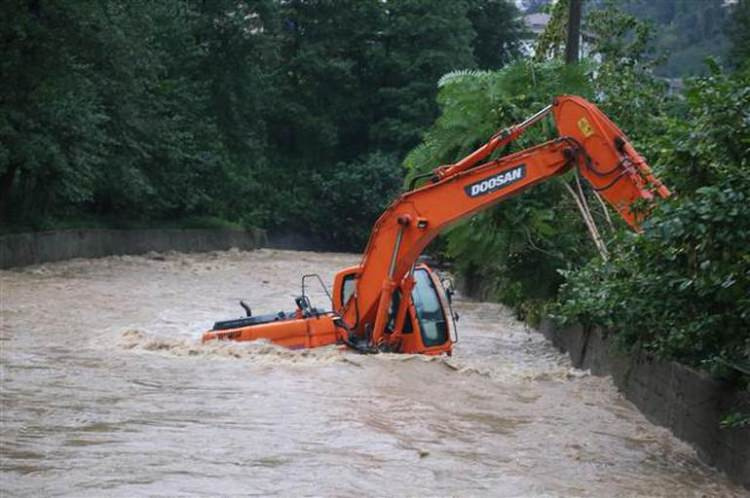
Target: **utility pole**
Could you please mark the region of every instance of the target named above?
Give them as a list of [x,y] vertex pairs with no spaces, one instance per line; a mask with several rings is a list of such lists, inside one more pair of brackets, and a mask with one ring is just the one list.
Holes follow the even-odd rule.
[[575,64],[579,61],[580,40],[581,18],[581,8],[582,0],[569,0],[568,24],[567,29],[567,36],[565,56],[566,64]]
[[[577,191],[565,181],[563,183],[576,204],[602,260],[607,261],[609,257],[609,253],[589,207],[584,190],[578,176],[576,176]],[[577,64],[579,60],[581,19],[581,5],[583,0],[568,0],[568,13],[567,36],[565,51],[565,59],[566,65]],[[604,208],[604,205],[595,190],[593,194],[599,201]],[[605,208],[605,216],[608,216]]]

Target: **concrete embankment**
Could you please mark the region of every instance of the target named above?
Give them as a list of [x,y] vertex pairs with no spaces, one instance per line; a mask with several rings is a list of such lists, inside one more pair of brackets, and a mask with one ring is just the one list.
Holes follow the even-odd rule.
[[555,346],[568,353],[575,367],[590,370],[592,374],[600,376],[610,375],[618,388],[652,423],[667,427],[679,438],[693,445],[703,461],[722,470],[733,480],[750,489],[750,428],[722,428],[720,422],[727,415],[738,410],[747,413],[750,409],[750,392],[741,390],[727,383],[712,378],[707,374],[678,363],[658,360],[643,352],[624,354],[615,347],[612,335],[598,328],[585,328],[579,325],[560,327],[550,320],[544,320],[539,329]]
[[200,252],[229,249],[233,247],[243,250],[248,250],[263,247],[300,250],[321,250],[328,249],[323,241],[288,233],[268,234],[263,230],[195,229],[137,229],[127,230],[105,229],[82,229],[78,230],[62,230],[28,233],[9,234],[0,236],[0,269],[78,258],[95,258],[113,255],[128,255],[143,254],[151,251],[162,252],[168,251],[191,252]]
[[[734,428],[721,428],[721,421],[732,412],[750,413],[750,392],[716,379],[705,373],[678,363],[659,360],[644,352],[624,353],[615,346],[613,334],[598,328],[585,328],[579,325],[561,327],[549,319],[544,319],[538,328],[557,348],[569,355],[575,367],[586,370],[597,376],[611,376],[619,391],[653,423],[670,429],[675,436],[691,444],[703,461],[725,472],[730,479],[750,489],[750,427]],[[459,280],[459,287],[466,295],[486,301],[491,292],[480,278],[469,282]]]
[[142,229],[126,230],[104,229],[81,229],[0,235],[0,269],[78,258],[95,258],[113,255],[127,255],[142,254],[151,251],[161,252],[173,250],[183,252],[198,252],[233,248],[252,249],[264,244],[264,234],[261,230],[249,231],[201,229]]

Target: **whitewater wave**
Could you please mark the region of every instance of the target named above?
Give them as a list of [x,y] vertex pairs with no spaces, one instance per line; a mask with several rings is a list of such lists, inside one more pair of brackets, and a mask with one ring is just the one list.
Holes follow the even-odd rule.
[[176,357],[187,357],[249,360],[261,364],[311,366],[338,363],[346,363],[361,368],[365,362],[426,363],[435,363],[459,374],[483,377],[494,381],[507,382],[567,381],[591,375],[589,371],[574,368],[564,362],[551,361],[541,369],[539,364],[531,365],[516,364],[505,361],[474,361],[469,358],[462,358],[414,354],[384,353],[372,355],[363,355],[350,350],[343,346],[329,346],[310,349],[293,350],[262,340],[242,342],[226,341],[212,341],[204,343],[189,339],[167,338],[154,335],[138,329],[130,329],[122,332],[118,343],[122,349],[159,354]]
[[272,363],[277,364],[281,362],[287,365],[301,365],[343,363],[350,363],[358,366],[360,365],[338,346],[331,346],[312,349],[298,350],[293,350],[279,346],[265,340],[243,342],[213,341],[205,343],[187,339],[166,338],[153,335],[141,330],[131,329],[122,332],[119,339],[119,346],[123,349],[144,352],[156,353],[169,356],[182,357],[196,357],[232,359],[248,359],[258,363]]

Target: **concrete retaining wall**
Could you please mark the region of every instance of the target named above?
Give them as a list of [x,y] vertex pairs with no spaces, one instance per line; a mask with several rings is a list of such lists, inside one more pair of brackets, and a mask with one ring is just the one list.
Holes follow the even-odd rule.
[[0,235],[0,269],[78,258],[95,258],[111,255],[142,254],[150,251],[161,252],[172,250],[182,252],[202,252],[216,250],[225,250],[235,247],[243,251],[262,247],[295,250],[328,251],[336,249],[330,241],[289,232],[274,232],[269,234],[263,229],[246,230],[214,229],[132,229],[128,230],[106,229],[80,229]]
[[[734,481],[750,489],[750,428],[721,429],[720,421],[734,411],[750,412],[750,392],[740,390],[726,383],[711,378],[708,374],[674,362],[660,361],[644,353],[625,354],[614,347],[612,335],[598,328],[586,329],[581,326],[558,327],[550,320],[544,320],[538,329],[559,349],[568,353],[576,368],[587,369],[597,376],[611,376],[618,389],[653,423],[669,428],[675,436],[691,444],[703,461],[723,471]],[[458,287],[465,295],[484,300],[491,298],[492,290],[481,277],[473,279],[457,278]]]
[[134,229],[128,230],[106,229],[80,229],[0,235],[0,269],[78,258],[94,258],[112,255],[123,255],[142,254],[150,251],[161,252],[172,250],[182,252],[202,252],[216,250],[225,250],[235,247],[242,250],[248,250],[263,247],[280,249],[326,251],[335,249],[331,243],[318,238],[285,232],[267,234],[265,230],[193,229]]
[[87,229],[83,230],[66,230],[30,233],[0,235],[0,268],[8,268],[75,258],[93,258],[111,255],[140,254],[152,251],[162,252],[172,250],[183,252],[197,252],[229,249],[233,247],[246,250],[268,245],[267,237],[262,230],[243,231],[237,230],[191,229],[140,229],[132,230]]
[[733,480],[750,489],[750,428],[721,429],[720,422],[727,414],[739,410],[745,413],[750,412],[750,392],[740,390],[728,384],[716,380],[704,373],[677,363],[657,360],[645,353],[623,354],[615,349],[611,335],[597,328],[587,329],[580,326],[559,327],[549,320],[544,320],[539,329],[558,349],[568,353],[577,368],[590,369],[593,375],[610,375],[619,389],[651,422],[668,428],[679,438],[693,445],[703,461],[723,471]]

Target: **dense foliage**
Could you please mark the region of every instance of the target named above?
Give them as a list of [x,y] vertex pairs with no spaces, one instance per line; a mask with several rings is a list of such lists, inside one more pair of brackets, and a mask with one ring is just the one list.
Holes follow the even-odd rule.
[[730,62],[737,67],[747,66],[750,62],[750,32],[747,28],[750,24],[750,0],[738,0],[733,9],[728,29],[728,35],[731,42],[730,55]]
[[[521,27],[515,6],[503,0],[397,0],[286,0],[153,2],[142,0],[125,2],[84,0],[9,0],[0,12],[0,35],[3,41],[0,86],[0,215],[4,224],[38,229],[58,226],[72,219],[133,224],[209,216],[244,225],[321,235],[347,248],[361,247],[370,225],[402,184],[398,158],[419,141],[422,130],[436,118],[435,83],[443,73],[460,68],[497,68],[516,54]],[[338,215],[338,205],[347,206],[347,226],[331,230],[331,218]]]
[[717,373],[727,374],[734,369],[750,371],[750,191],[750,71],[729,76],[718,73],[691,82],[686,94],[687,114],[671,119],[658,141],[662,148],[658,158],[667,182],[679,195],[653,213],[642,236],[621,234],[611,245],[613,259],[607,262],[596,259],[579,270],[566,273],[568,280],[562,290],[558,312],[563,316],[616,329],[623,344],[641,346],[662,356],[706,367]]
[[710,56],[719,56],[726,58],[730,43],[727,36],[727,27],[732,8],[730,3],[722,0],[627,0],[621,3],[625,9],[642,20],[650,21],[656,28],[654,48],[665,55],[665,63],[656,70],[657,74],[672,77],[679,77],[705,73],[704,59]]
[[[553,181],[540,185],[521,196],[509,200],[452,229],[445,238],[444,254],[454,259],[459,270],[470,280],[481,270],[486,285],[484,295],[525,309],[531,301],[553,297],[562,279],[556,270],[571,260],[580,264],[591,258],[591,250],[572,200],[561,183]],[[497,72],[459,72],[447,75],[441,80],[439,98],[443,113],[426,135],[424,142],[407,156],[405,164],[414,173],[428,171],[437,165],[453,162],[486,141],[496,130],[513,123],[519,122],[548,104],[550,96],[569,93],[592,97],[592,90],[585,67],[567,67],[556,60],[541,64],[519,61]],[[553,137],[555,131],[546,123],[529,130],[511,149],[524,148]]]
[[[600,34],[596,51],[601,60],[567,67],[556,61],[516,63],[496,72],[457,72],[443,78],[438,98],[442,113],[421,144],[408,155],[406,165],[416,173],[460,157],[485,140],[496,129],[517,122],[544,106],[551,95],[570,92],[590,97],[621,126],[676,195],[653,213],[643,235],[634,235],[615,219],[611,226],[591,192],[585,192],[609,248],[610,260],[599,258],[563,182],[575,182],[569,177],[539,186],[463,223],[447,234],[442,249],[468,281],[481,281],[483,294],[513,305],[520,315],[532,320],[550,310],[563,320],[575,320],[616,330],[621,345],[643,348],[661,356],[704,367],[720,375],[750,370],[750,202],[750,71],[724,73],[714,61],[707,64],[709,75],[688,81],[684,92],[676,95],[653,71],[659,60],[652,48],[653,30],[617,7],[590,11],[587,20],[591,32]],[[519,147],[551,137],[552,130],[542,127],[521,139]]]

